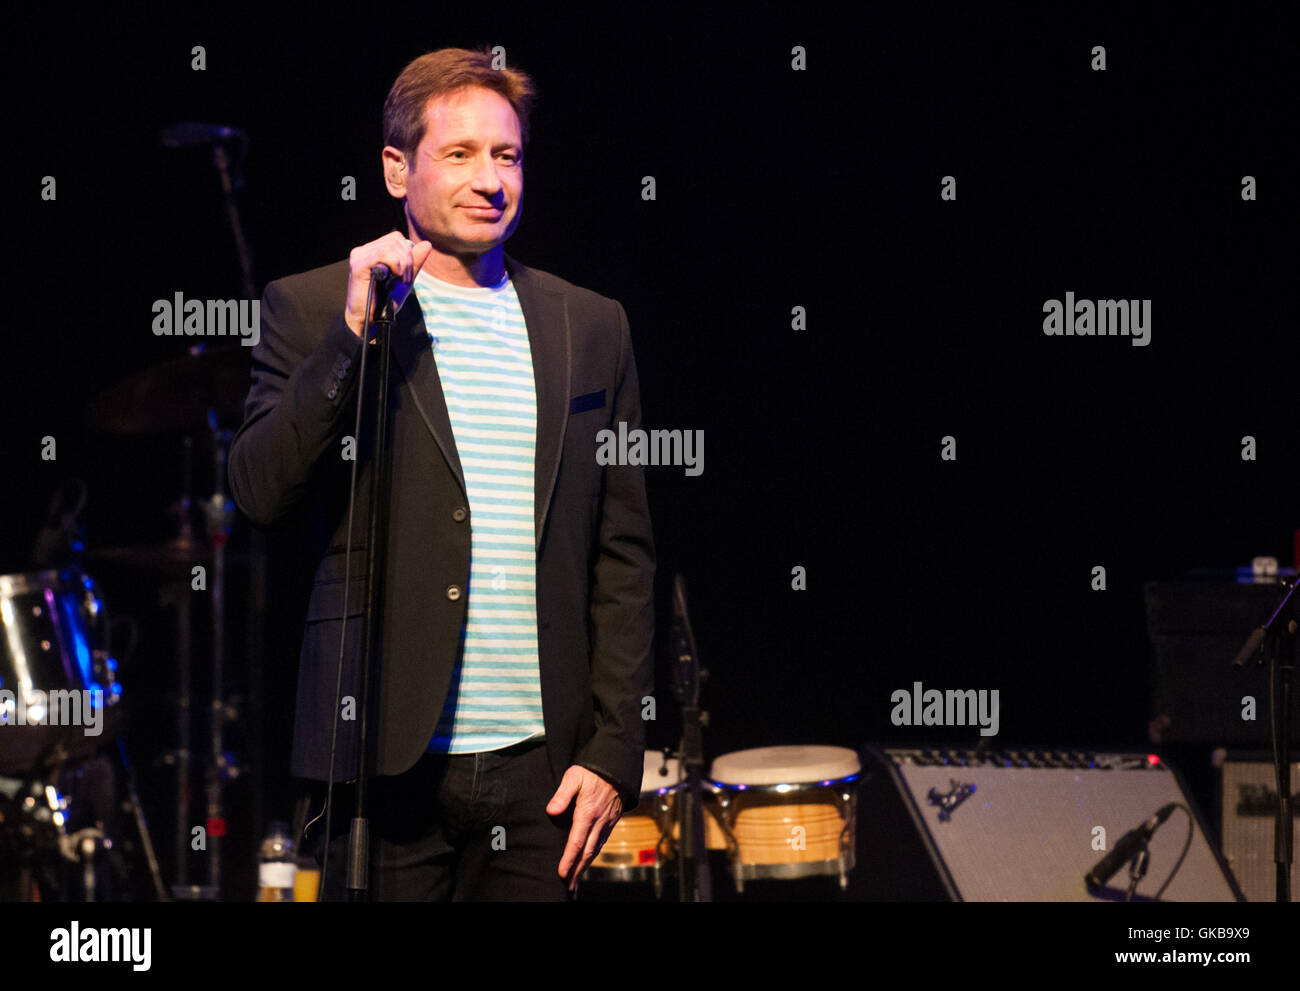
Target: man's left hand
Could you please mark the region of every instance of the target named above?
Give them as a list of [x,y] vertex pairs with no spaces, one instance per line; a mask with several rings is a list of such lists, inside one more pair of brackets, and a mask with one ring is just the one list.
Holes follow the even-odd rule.
[[579,878],[597,854],[622,813],[622,804],[615,788],[601,776],[581,766],[573,765],[567,769],[557,790],[545,809],[552,816],[563,814],[576,797],[572,826],[558,871],[559,875],[567,881],[571,892],[575,891]]

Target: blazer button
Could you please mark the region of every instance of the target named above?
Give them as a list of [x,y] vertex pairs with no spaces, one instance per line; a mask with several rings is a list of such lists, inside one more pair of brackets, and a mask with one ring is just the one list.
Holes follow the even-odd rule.
[[446,595],[449,600],[456,601],[461,597],[461,590],[459,586],[455,585],[450,585],[446,590]]
[[452,516],[453,520],[457,522],[464,522],[468,515],[466,511],[463,507],[458,507],[453,511]]

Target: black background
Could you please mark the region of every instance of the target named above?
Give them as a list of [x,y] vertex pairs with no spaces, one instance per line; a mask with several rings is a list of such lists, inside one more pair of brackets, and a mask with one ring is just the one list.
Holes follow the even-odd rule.
[[[407,61],[435,47],[497,45],[538,84],[520,227],[506,247],[519,260],[623,301],[631,322],[647,426],[704,431],[705,473],[648,468],[664,616],[671,575],[685,573],[707,685],[709,755],[766,744],[978,741],[974,728],[894,728],[890,692],[912,686],[1000,690],[999,742],[1146,749],[1150,666],[1141,583],[1199,567],[1234,568],[1267,553],[1289,565],[1299,519],[1296,310],[1297,52],[1284,7],[1203,11],[1185,7],[925,10],[648,7],[561,9],[493,4],[473,13],[429,5],[348,15],[220,10],[194,17],[124,10],[87,19],[29,10],[8,42],[27,72],[13,112],[9,361],[5,362],[3,463],[9,467],[0,569],[24,571],[51,490],[70,474],[88,482],[87,547],[164,540],[179,479],[177,439],[115,439],[86,428],[84,402],[122,376],[181,353],[190,342],[151,334],[153,299],[237,297],[238,268],[209,157],[160,147],[159,128],[184,119],[237,125],[251,138],[241,208],[258,284],[332,261],[392,228],[400,213],[380,183],[380,105]],[[266,806],[235,829],[255,843],[265,818],[289,816],[286,782],[297,646],[309,568],[276,558],[263,644],[239,641],[245,594],[235,573],[232,679],[244,695],[264,680],[235,730]],[[122,672],[139,747],[148,757],[171,733],[171,629],[151,576],[106,568],[99,576],[108,601],[141,621],[141,647]],[[1152,299],[1152,342],[1043,336],[1042,303],[1065,296]],[[658,743],[676,742],[661,626]],[[167,770],[144,760],[141,786],[165,823]],[[1256,176],[1258,202],[1241,201],[1241,176]],[[39,200],[43,175],[58,178],[57,201]],[[58,438],[57,462],[40,460],[42,436]],[[942,176],[957,177],[958,200],[940,201]],[[790,70],[792,46],[806,46],[808,71]],[[207,71],[191,71],[191,46],[206,46]],[[940,461],[942,436],[956,437],[958,460]],[[1106,566],[1108,591],[1090,589],[1092,566]],[[1258,460],[1242,462],[1241,437],[1257,438]],[[1107,71],[1091,71],[1092,46],[1106,46]],[[794,305],[807,307],[808,329],[790,330]],[[807,568],[807,591],[791,590],[793,566]],[[641,200],[644,175],[656,177],[657,201]],[[356,202],[339,197],[346,175],[357,177]]]

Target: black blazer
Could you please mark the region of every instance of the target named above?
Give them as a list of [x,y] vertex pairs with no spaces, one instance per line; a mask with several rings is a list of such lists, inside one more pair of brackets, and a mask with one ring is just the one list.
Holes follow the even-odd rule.
[[[615,784],[627,810],[640,791],[644,749],[643,698],[652,692],[654,550],[642,468],[597,465],[597,431],[641,426],[638,382],[626,315],[621,304],[504,256],[520,301],[532,352],[538,411],[535,496],[540,677],[547,744],[556,786],[566,767],[580,763]],[[252,384],[229,458],[229,481],[236,504],[256,524],[271,527],[303,512],[330,538],[321,542],[300,660],[291,773],[316,780],[327,780],[341,621],[348,614],[342,695],[358,697],[372,425],[363,424],[357,449],[358,485],[349,594],[343,588],[350,463],[343,450],[355,427],[356,392],[362,345],[343,320],[349,265],[344,261],[269,283],[261,302],[261,340],[252,353]],[[466,614],[472,518],[445,400],[418,301],[411,295],[394,320],[389,436],[392,460],[381,663],[377,691],[372,683],[372,774],[395,775],[410,769],[427,749],[449,688]],[[335,781],[355,778],[358,719],[340,719]],[[377,372],[378,347],[369,347],[366,378]]]

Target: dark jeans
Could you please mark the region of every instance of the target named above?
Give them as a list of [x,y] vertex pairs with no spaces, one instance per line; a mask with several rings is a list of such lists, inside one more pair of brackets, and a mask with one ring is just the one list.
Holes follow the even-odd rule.
[[[544,808],[556,789],[544,741],[530,741],[501,750],[467,755],[425,755],[404,775],[369,779],[367,800],[371,842],[370,890],[374,901],[435,901],[496,900],[563,901],[571,898],[558,869],[573,818],[570,810],[560,817],[549,817]],[[348,826],[354,813],[354,789],[349,785],[335,785],[328,870],[324,883],[325,901],[345,900]],[[319,864],[323,858],[324,817],[305,830]],[[308,820],[323,808],[324,784],[317,783]]]

